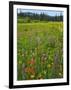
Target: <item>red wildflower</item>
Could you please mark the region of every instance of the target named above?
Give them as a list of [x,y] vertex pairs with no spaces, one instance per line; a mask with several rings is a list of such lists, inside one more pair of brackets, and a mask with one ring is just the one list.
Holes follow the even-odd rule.
[[26,73],[29,73],[34,75],[35,73],[35,68],[31,67],[26,67],[25,70]]
[[33,64],[31,65],[35,64],[35,59],[33,58],[27,62],[29,63],[27,64]]

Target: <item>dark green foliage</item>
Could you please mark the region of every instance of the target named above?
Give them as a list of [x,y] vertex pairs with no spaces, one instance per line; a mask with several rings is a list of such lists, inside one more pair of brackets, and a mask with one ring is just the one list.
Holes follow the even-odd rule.
[[27,23],[35,21],[35,22],[40,21],[38,22],[43,21],[45,21],[43,22],[48,21],[63,21],[63,15],[62,14],[59,16],[55,15],[57,16],[50,16],[47,14],[42,13],[40,14],[27,12],[21,13],[23,12],[16,14],[18,15],[18,19],[22,18],[23,22],[25,22],[25,18],[29,18],[30,19],[26,20]]

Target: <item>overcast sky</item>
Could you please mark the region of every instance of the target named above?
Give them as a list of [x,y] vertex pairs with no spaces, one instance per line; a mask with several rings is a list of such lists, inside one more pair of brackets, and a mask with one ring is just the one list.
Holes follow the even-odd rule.
[[28,12],[40,14],[42,13],[47,14],[51,16],[57,16],[55,15],[59,16],[61,13],[63,16],[63,11],[59,11],[51,10],[43,10],[31,9],[19,9],[21,8],[17,9],[17,13],[24,12],[22,13],[27,12]]

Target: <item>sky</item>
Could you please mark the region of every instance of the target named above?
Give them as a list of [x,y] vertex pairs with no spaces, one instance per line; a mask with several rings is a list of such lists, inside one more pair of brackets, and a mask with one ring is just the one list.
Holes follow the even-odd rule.
[[60,16],[61,13],[63,16],[63,11],[59,11],[51,10],[43,10],[31,9],[19,9],[21,8],[17,9],[17,13],[24,12],[22,13],[27,12],[28,12],[40,14],[42,13],[47,14],[51,16],[57,16],[55,15]]

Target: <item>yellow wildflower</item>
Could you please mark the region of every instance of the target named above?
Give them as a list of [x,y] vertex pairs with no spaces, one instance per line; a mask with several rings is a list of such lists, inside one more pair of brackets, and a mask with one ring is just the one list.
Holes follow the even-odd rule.
[[34,78],[36,76],[32,75],[31,74],[31,78]]
[[46,71],[44,71],[44,74],[46,74]]
[[22,64],[22,61],[20,59],[19,64]]
[[59,77],[60,76],[63,74],[59,73]]
[[48,64],[47,67],[50,68],[51,66],[51,64]]

